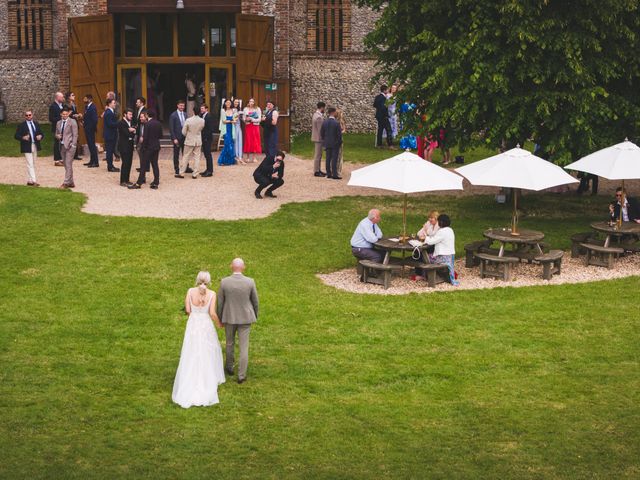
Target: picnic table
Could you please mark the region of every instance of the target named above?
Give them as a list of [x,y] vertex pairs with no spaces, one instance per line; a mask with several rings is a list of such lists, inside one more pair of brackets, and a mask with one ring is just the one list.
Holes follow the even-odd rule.
[[[482,233],[484,237],[500,243],[500,246],[497,257],[502,257],[506,254],[511,257],[515,257],[521,259],[531,260],[537,256],[543,254],[542,241],[544,238],[544,233],[535,230],[519,229],[517,234],[513,234],[510,229],[502,228],[491,228]],[[511,244],[511,249],[505,248]]]
[[609,247],[613,236],[618,245],[631,244],[636,243],[640,235],[640,224],[633,222],[622,222],[622,224],[619,228],[617,222],[612,225],[606,221],[605,221],[591,223],[591,228],[599,232],[606,234],[606,238],[604,244],[605,249]]
[[[382,263],[387,266],[392,259],[391,253],[396,252],[401,252],[402,254],[401,258],[397,258],[398,263],[405,265],[411,264],[412,254],[415,248],[408,241],[404,242],[400,242],[397,238],[393,239],[390,237],[383,237],[374,244],[374,247],[385,252],[385,256]],[[426,249],[429,245],[422,245],[424,246],[418,247],[421,251]],[[409,258],[405,260],[407,252],[409,252]]]

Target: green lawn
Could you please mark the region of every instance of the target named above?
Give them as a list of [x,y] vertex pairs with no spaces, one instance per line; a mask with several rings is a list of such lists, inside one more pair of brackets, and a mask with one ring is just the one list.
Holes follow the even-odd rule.
[[[17,125],[18,124],[6,123],[0,123],[0,156],[13,157],[23,156],[20,152],[20,144],[14,137]],[[44,134],[44,138],[41,145],[43,149],[39,153],[40,155],[45,156],[53,155],[53,138],[50,129],[50,124],[45,124],[41,123],[41,128]]]
[[[380,479],[469,478],[476,479],[637,478],[640,474],[640,318],[638,306],[639,277],[598,283],[385,297],[349,294],[324,286],[314,275],[353,265],[348,243],[353,227],[374,202],[383,208],[382,229],[391,234],[401,226],[401,198],[342,198],[321,202],[288,204],[270,218],[235,222],[189,221],[107,217],[80,213],[82,195],[53,189],[0,186],[0,284],[0,366],[0,479],[172,478],[197,479]],[[262,304],[260,320],[252,332],[248,383],[238,385],[231,380],[220,388],[221,405],[183,410],[169,399],[186,322],[180,304],[199,269],[209,269],[217,284],[233,256],[243,256],[257,282]],[[599,216],[606,199],[532,195],[524,198],[521,225],[545,231],[552,246],[569,247],[568,237]],[[507,224],[510,206],[496,205],[491,197],[423,197],[411,198],[410,223],[416,227],[431,207],[452,214],[459,252],[465,242],[479,238],[482,228]]]

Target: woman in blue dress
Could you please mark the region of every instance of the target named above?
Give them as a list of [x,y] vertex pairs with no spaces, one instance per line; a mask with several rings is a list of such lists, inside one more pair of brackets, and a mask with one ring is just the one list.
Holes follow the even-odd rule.
[[220,131],[222,135],[224,132],[224,147],[218,158],[218,165],[222,166],[227,165],[232,165],[236,163],[234,147],[234,128],[237,118],[234,114],[231,100],[227,99],[224,104],[224,108],[221,113],[220,124]]

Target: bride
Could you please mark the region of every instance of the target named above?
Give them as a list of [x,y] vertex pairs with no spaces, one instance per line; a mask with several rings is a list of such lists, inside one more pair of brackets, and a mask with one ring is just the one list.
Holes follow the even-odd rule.
[[185,311],[189,314],[178,368],[173,386],[172,400],[184,408],[188,408],[192,406],[206,406],[219,403],[217,391],[218,385],[225,382],[221,347],[212,320],[219,329],[223,327],[216,313],[216,293],[208,288],[211,282],[210,272],[202,271],[197,274],[196,286],[188,290],[185,300]]

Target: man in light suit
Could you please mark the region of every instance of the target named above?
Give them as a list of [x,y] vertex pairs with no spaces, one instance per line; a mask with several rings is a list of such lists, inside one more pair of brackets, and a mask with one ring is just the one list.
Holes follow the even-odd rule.
[[202,151],[202,131],[205,126],[205,120],[197,115],[196,110],[193,115],[185,120],[181,133],[183,137],[184,151],[178,174],[175,175],[176,178],[184,178],[184,174],[189,170],[189,163],[192,156],[194,158],[192,174],[192,178],[197,178],[199,173],[201,155]]
[[33,111],[28,109],[25,113],[25,121],[17,126],[14,138],[20,142],[20,152],[24,154],[27,167],[27,186],[39,186],[36,179],[35,166],[35,161],[37,158],[37,152],[41,150],[41,140],[45,137],[38,122],[33,119]]
[[234,357],[235,337],[237,332],[239,344],[239,362],[237,382],[241,385],[246,379],[248,361],[249,335],[251,324],[256,322],[258,314],[258,308],[259,304],[255,281],[251,278],[244,276],[245,264],[241,258],[235,258],[231,264],[233,274],[222,279],[218,293],[217,315],[225,327],[226,341],[226,351],[225,372],[232,377],[234,373]]
[[311,139],[314,144],[314,176],[319,177],[325,177],[327,174],[321,171],[322,150],[323,152],[322,143],[322,139],[320,135],[321,128],[324,120],[325,102],[317,102],[317,108],[312,117],[312,124]]
[[170,135],[173,146],[173,160],[174,170],[176,175],[180,175],[180,153],[184,154],[185,136],[181,133],[186,120],[185,105],[185,100],[178,100],[177,105],[177,109],[169,116]]
[[65,177],[63,183],[59,188],[63,189],[74,188],[75,186],[73,178],[73,160],[76,150],[78,138],[78,126],[76,120],[70,117],[71,109],[65,106],[61,113],[61,117],[56,126],[56,131],[55,135],[60,145],[60,151],[65,170]]
[[341,179],[337,171],[337,165],[339,150],[342,143],[342,131],[339,123],[335,117],[336,115],[336,109],[330,106],[327,110],[329,117],[323,122],[320,134],[323,146],[326,150],[326,172],[327,178],[336,179]]

